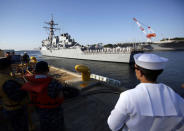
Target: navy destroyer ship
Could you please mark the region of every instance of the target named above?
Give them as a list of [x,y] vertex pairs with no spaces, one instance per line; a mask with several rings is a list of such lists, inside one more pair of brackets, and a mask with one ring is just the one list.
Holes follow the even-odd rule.
[[104,48],[102,44],[96,44],[96,46],[88,46],[80,45],[79,43],[75,42],[75,40],[71,38],[71,36],[67,33],[60,34],[59,36],[55,36],[54,31],[60,29],[55,27],[57,25],[52,18],[49,22],[44,22],[50,26],[48,27],[43,27],[50,30],[48,31],[50,32],[48,38],[42,41],[42,46],[40,50],[42,55],[45,56],[50,56],[68,58],[74,59],[91,60],[100,61],[113,62],[128,63],[132,63],[133,61],[132,55],[140,51],[135,50],[135,48],[129,47]]

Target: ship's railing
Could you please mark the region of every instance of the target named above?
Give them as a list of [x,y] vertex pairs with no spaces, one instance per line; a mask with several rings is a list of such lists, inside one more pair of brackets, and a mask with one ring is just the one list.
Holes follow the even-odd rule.
[[[128,54],[132,52],[133,51],[142,51],[142,49],[138,49],[138,48],[136,49],[131,47],[128,47],[124,48],[110,48],[96,49],[87,49],[83,50],[81,49],[82,52],[86,54],[98,54],[96,53],[101,54]],[[77,46],[75,47],[68,47],[70,48],[62,47],[53,47],[51,48],[52,47],[47,47],[48,50],[52,50],[67,49],[79,49],[81,48]]]
[[132,52],[134,50],[131,48],[117,48],[119,49],[115,48],[106,48],[108,49],[105,48],[103,49],[93,49],[95,50],[90,49],[84,50],[83,53],[88,54],[94,54],[98,53],[103,54],[124,54]]

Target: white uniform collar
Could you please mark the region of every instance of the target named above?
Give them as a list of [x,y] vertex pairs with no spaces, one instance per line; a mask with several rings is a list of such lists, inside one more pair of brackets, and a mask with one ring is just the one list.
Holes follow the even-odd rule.
[[[170,88],[167,86],[163,84],[156,84],[146,83],[142,83],[138,85],[137,85],[135,89],[135,102],[137,97],[140,101],[134,103],[138,103],[135,106],[138,113],[144,116],[184,116],[184,99],[182,98],[177,94]],[[140,102],[143,101],[145,102]],[[140,95],[141,93],[141,97]]]

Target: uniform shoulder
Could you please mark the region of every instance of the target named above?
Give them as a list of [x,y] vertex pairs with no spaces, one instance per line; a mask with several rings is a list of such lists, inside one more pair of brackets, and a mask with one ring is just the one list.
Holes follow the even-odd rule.
[[138,84],[135,88],[127,90],[121,93],[120,96],[127,96],[131,95],[135,93],[139,90],[140,90],[140,89],[142,85],[140,84]]
[[170,87],[162,83],[160,83],[160,85],[163,89],[167,89],[170,93],[171,95],[175,95],[180,97],[180,95],[174,90]]

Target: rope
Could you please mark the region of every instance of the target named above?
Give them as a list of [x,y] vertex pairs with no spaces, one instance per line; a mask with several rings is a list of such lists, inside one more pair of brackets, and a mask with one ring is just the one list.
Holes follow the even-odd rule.
[[101,90],[97,90],[89,91],[90,92],[85,91],[85,92],[76,97],[71,98],[67,100],[66,99],[64,103],[69,103],[75,101],[73,100],[77,100],[83,97],[86,97],[92,95],[103,94],[112,93],[110,94],[120,95],[121,91],[114,91],[111,89],[112,90],[106,89],[99,89]]

